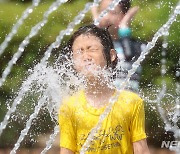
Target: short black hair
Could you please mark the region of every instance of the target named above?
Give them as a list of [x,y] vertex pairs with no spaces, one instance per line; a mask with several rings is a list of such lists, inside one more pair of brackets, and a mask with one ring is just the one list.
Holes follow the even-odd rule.
[[119,3],[120,6],[123,13],[126,14],[130,7],[131,7],[131,3],[130,0],[121,0]]
[[107,66],[109,69],[109,67],[113,69],[116,67],[117,63],[117,55],[116,58],[113,62],[111,61],[110,50],[113,49],[114,49],[113,40],[112,42],[111,36],[108,30],[108,28],[100,28],[93,24],[89,25],[88,25],[80,27],[71,37],[67,44],[66,49],[67,50],[63,52],[67,52],[65,53],[70,52],[72,53],[72,47],[74,42],[77,37],[81,35],[85,35],[90,34],[97,37],[100,41],[103,47],[104,56],[107,62]]

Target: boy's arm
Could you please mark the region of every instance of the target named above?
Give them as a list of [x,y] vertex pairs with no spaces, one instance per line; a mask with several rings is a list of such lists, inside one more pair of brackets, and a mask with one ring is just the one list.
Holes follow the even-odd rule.
[[134,16],[135,16],[139,9],[139,7],[137,6],[130,8],[123,18],[120,22],[119,24],[119,28],[123,28],[130,27],[130,25]]
[[133,142],[133,146],[134,154],[150,154],[149,148],[148,148],[146,139],[142,139],[144,140],[140,140],[136,142]]
[[64,148],[60,148],[60,154],[74,154],[74,152],[68,149]]

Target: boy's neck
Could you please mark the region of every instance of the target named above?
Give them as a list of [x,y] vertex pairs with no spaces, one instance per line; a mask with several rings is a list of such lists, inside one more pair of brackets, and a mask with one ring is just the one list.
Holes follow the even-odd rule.
[[106,102],[107,104],[109,101],[109,100],[115,91],[115,89],[109,87],[107,83],[103,83],[96,81],[92,82],[94,83],[87,83],[87,88],[86,86],[85,92],[88,103],[94,107],[98,108],[104,106]]

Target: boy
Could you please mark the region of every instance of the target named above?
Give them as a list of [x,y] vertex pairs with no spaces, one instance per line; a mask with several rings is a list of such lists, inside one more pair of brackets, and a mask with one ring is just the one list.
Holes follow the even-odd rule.
[[[68,57],[73,60],[73,67],[77,74],[84,77],[85,88],[64,100],[61,106],[59,115],[60,133],[60,140],[61,154],[70,154],[79,153],[84,143],[88,137],[88,135],[98,122],[100,116],[109,102],[110,98],[115,95],[117,91],[114,87],[110,86],[111,84],[113,73],[117,63],[117,56],[108,30],[99,28],[94,25],[88,25],[81,28],[73,34],[67,46],[68,48],[66,54],[72,56]],[[149,154],[149,152],[146,141],[146,137],[144,125],[144,108],[142,99],[133,92],[123,91],[120,94],[110,112],[104,120],[100,130],[98,132],[94,137],[89,148],[87,149],[86,153],[91,154]],[[103,73],[108,71],[107,76]]]

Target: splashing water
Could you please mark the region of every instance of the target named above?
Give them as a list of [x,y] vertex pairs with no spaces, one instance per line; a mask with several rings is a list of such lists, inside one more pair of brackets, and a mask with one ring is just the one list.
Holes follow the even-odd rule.
[[[53,48],[58,48],[64,36],[71,34],[75,26],[79,24],[82,20],[91,7],[99,5],[101,0],[96,0],[92,3],[87,3],[85,7],[75,18],[72,22],[68,25],[66,30],[61,31],[57,37],[55,42],[51,44],[45,53],[43,58],[39,64],[35,66],[33,70],[31,70],[29,77],[23,83],[17,97],[14,100],[12,106],[8,111],[4,119],[1,123],[0,128],[0,136],[6,127],[10,118],[12,113],[15,112],[16,108],[21,102],[26,93],[32,89],[33,92],[34,84],[36,88],[34,90],[39,93],[39,100],[35,108],[34,112],[29,118],[29,120],[27,120],[25,128],[22,130],[20,136],[10,154],[16,153],[16,152],[24,138],[27,134],[31,126],[33,121],[38,115],[40,110],[43,106],[47,106],[48,109],[51,115],[51,118],[57,121],[57,117],[58,111],[55,109],[58,109],[61,101],[62,96],[67,95],[71,89],[71,85],[72,83],[77,87],[83,83],[83,79],[81,80],[74,75],[73,71],[67,70],[67,66],[72,64],[66,63],[58,67],[58,59],[55,63],[55,68],[48,65],[47,61],[51,54]],[[116,100],[119,94],[126,86],[131,76],[135,71],[140,64],[145,58],[145,57],[155,45],[155,44],[159,37],[166,35],[169,29],[172,24],[176,19],[178,14],[180,14],[180,5],[178,4],[174,11],[174,12],[166,24],[162,26],[154,36],[151,42],[149,42],[145,49],[141,54],[137,61],[133,64],[132,68],[128,73],[127,77],[122,87],[114,97],[110,99],[110,102],[108,106],[100,117],[98,124],[93,128],[91,132],[83,146],[80,153],[84,153],[90,145],[92,139],[95,133],[100,129],[103,119],[107,116]],[[7,70],[5,74],[0,81],[0,86],[2,85],[10,71],[13,64],[15,64],[19,57],[22,53],[32,37],[36,35],[41,28],[47,23],[47,19],[51,12],[59,7],[61,3],[65,3],[67,1],[58,1],[58,0],[52,4],[48,11],[44,12],[44,19],[35,26],[32,29],[29,35],[25,39],[20,46],[18,50],[19,54],[15,55],[13,60],[9,62],[11,66]],[[162,116],[163,121],[166,123],[166,129],[169,130],[169,124],[167,120],[164,116],[164,112],[159,105],[162,99],[165,95],[166,90],[166,86],[163,86],[161,92],[157,97],[157,105],[158,109]],[[45,154],[51,147],[54,140],[59,131],[57,124],[54,128],[54,133],[50,137],[50,141],[47,141],[45,149],[40,153]],[[101,13],[95,24],[98,25],[103,16],[104,16],[118,4],[121,0],[114,0],[105,11]],[[178,108],[179,103],[179,99],[176,99],[176,104],[177,108],[176,114],[173,118],[177,121],[179,111]],[[175,132],[178,138],[178,130],[175,126],[173,132]],[[64,74],[68,77],[65,81],[61,78]],[[179,84],[177,84],[177,95],[179,92]]]
[[41,153],[41,154],[45,154],[51,147],[54,141],[56,136],[59,132],[59,126],[55,126],[54,129],[54,133],[50,135],[50,141],[49,139],[46,143],[46,147],[45,148]]

